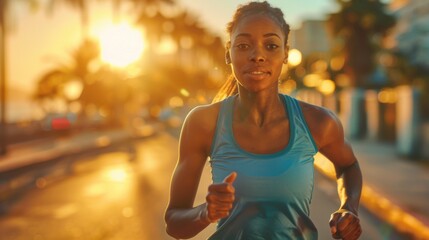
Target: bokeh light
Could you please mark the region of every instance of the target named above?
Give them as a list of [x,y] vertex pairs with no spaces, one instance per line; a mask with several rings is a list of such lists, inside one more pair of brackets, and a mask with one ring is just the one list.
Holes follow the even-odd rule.
[[296,80],[290,79],[284,82],[280,85],[280,90],[282,93],[289,94],[296,90],[297,86]]
[[290,50],[289,51],[288,62],[290,66],[294,67],[299,65],[300,64],[302,60],[302,56],[301,52],[297,49],[292,49]]
[[182,107],[184,106],[184,102],[182,98],[177,96],[170,98],[169,103],[170,107],[174,108],[178,107]]
[[112,168],[114,169],[109,169],[106,173],[109,179],[116,182],[124,182],[125,180],[128,176],[128,174],[125,169],[119,168]]
[[328,65],[326,61],[321,59],[319,60],[318,60],[311,65],[311,70],[314,72],[323,73],[323,72],[327,71]]
[[329,95],[333,93],[334,93],[336,87],[334,81],[327,79],[326,80],[322,80],[321,84],[317,87],[318,91],[325,95]]
[[340,71],[344,66],[345,60],[344,56],[339,56],[332,58],[330,61],[330,66],[333,71]]
[[64,93],[65,97],[69,100],[75,100],[79,98],[81,94],[83,89],[83,85],[81,81],[75,80],[67,82],[64,86]]
[[318,74],[309,74],[304,77],[303,82],[306,87],[317,87],[321,84],[322,80],[321,76]]
[[337,86],[342,87],[346,87],[350,85],[351,84],[351,80],[349,76],[345,74],[338,74],[335,79],[335,81],[337,84]]
[[395,89],[389,88],[385,88],[380,91],[378,95],[378,100],[382,103],[396,103],[398,99],[397,98],[397,93]]

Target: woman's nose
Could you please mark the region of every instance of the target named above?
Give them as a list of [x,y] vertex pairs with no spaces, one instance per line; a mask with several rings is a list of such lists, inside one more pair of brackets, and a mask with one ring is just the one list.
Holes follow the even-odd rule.
[[264,62],[266,59],[263,52],[259,47],[255,47],[251,53],[250,58],[251,61],[258,62]]

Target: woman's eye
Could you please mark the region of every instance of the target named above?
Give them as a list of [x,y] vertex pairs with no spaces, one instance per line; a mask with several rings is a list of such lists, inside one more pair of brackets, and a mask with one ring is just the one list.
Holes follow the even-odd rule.
[[239,49],[248,49],[249,47],[249,45],[247,44],[241,43],[243,44],[238,44],[236,47]]
[[268,44],[267,47],[267,49],[272,50],[274,50],[278,48],[279,46],[275,44]]

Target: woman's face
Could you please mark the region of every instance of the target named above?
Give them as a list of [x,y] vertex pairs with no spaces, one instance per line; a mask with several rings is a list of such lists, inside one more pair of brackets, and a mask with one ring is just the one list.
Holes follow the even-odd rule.
[[258,14],[249,16],[242,19],[236,25],[231,34],[231,41],[230,49],[226,57],[230,58],[232,70],[235,77],[238,81],[240,85],[249,91],[254,92],[258,92],[271,87],[277,87],[279,78],[282,68],[284,62],[287,57],[287,49],[285,45],[285,35],[280,27],[274,20],[267,16]]

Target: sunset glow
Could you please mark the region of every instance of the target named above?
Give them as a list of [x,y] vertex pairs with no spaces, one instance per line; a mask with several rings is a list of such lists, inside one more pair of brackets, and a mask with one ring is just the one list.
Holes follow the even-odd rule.
[[101,55],[101,59],[106,62],[114,66],[119,67],[124,67],[138,60],[141,56],[144,50],[144,39],[141,31],[134,28],[127,24],[121,24],[117,25],[111,25],[104,28],[97,34],[100,42]]

